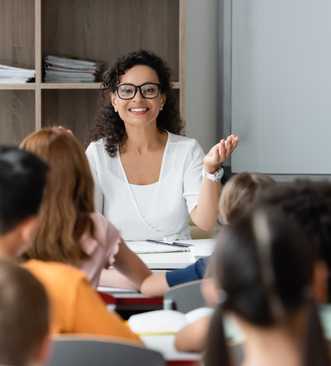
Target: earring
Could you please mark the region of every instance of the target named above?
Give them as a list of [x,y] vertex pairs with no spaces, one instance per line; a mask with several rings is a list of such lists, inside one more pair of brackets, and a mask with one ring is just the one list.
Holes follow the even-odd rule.
[[163,105],[160,106],[160,111],[164,110],[163,109]]

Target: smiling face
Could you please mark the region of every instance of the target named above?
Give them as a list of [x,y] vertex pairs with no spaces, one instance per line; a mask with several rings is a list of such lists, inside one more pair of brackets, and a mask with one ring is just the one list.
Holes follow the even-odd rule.
[[[148,99],[143,97],[138,89],[133,99],[128,99],[128,100],[119,98],[117,91],[111,94],[111,101],[114,107],[115,111],[117,111],[120,117],[126,125],[135,126],[146,126],[150,124],[156,124],[156,120],[160,110],[162,108],[165,101],[165,96],[161,94],[152,99]],[[126,72],[120,79],[119,84],[132,84],[138,86],[148,83],[159,83],[159,79],[157,74],[151,67],[143,65],[137,65],[126,71]]]

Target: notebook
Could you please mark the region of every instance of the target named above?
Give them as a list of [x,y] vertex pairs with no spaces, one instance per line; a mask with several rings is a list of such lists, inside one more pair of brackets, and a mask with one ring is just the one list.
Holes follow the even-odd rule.
[[136,241],[132,242],[128,241],[130,242],[127,242],[128,247],[137,254],[146,254],[167,253],[173,253],[190,252],[189,248],[178,247],[159,243],[143,241],[136,242]]
[[[213,309],[204,307],[195,309],[185,314],[172,310],[161,310],[151,311],[139,314],[132,315],[127,322],[132,331],[142,337],[151,336],[155,336],[174,335],[185,326],[194,322],[203,317],[211,317],[213,313]],[[225,333],[228,342],[232,344],[243,343],[243,335],[240,331],[235,320],[229,317],[226,317],[222,320],[224,321]]]

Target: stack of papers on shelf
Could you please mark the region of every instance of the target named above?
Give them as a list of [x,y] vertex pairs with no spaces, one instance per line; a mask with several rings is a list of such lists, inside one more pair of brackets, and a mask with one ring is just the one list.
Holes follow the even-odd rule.
[[97,62],[70,58],[60,57],[49,55],[45,57],[45,82],[92,82],[96,81],[100,72],[102,68],[102,64]]
[[35,74],[35,70],[22,68],[12,67],[13,66],[0,65],[0,83],[24,83],[32,81],[34,81]]

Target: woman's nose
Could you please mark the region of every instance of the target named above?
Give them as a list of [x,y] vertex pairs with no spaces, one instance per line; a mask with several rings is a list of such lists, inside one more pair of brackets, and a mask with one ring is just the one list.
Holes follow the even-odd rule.
[[138,88],[136,93],[133,99],[134,100],[138,100],[138,101],[142,99],[144,99],[144,98],[141,93],[140,89]]

